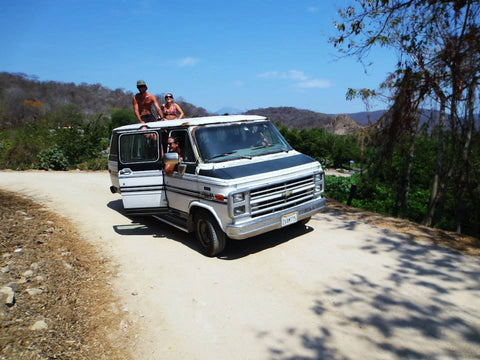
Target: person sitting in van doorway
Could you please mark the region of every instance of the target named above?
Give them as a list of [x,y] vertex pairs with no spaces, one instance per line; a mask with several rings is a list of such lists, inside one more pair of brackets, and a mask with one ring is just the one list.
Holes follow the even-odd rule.
[[[183,161],[183,155],[181,150],[180,147],[178,139],[175,137],[169,137],[167,141],[167,153],[177,153],[179,157],[178,159],[180,163],[181,162]],[[174,171],[176,164],[165,164],[165,173],[168,175],[172,175]]]
[[165,96],[165,103],[161,106],[165,119],[168,120],[181,119],[184,117],[184,113],[180,106],[174,102],[174,98],[172,94],[168,92]]
[[[133,107],[135,115],[140,123],[146,123],[163,119],[163,113],[159,105],[155,96],[147,92],[147,86],[144,80],[137,80],[137,88],[139,92],[133,98]],[[154,107],[157,113],[158,119],[152,114],[152,106]]]

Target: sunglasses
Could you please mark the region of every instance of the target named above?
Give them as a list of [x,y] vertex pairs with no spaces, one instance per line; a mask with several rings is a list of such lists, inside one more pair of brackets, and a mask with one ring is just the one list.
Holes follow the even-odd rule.
[[173,96],[168,95],[166,96],[164,97],[166,98],[173,98]]
[[176,144],[176,142],[168,142],[168,145]]

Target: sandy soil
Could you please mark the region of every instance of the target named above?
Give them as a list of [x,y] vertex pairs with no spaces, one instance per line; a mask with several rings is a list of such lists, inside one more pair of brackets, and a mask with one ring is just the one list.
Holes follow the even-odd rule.
[[[118,300],[108,283],[114,272],[111,265],[86,241],[79,241],[80,236],[70,222],[28,199],[0,190],[0,359],[131,359],[128,344],[128,336],[132,335],[121,326],[127,319],[117,306]],[[122,337],[123,341],[104,341],[110,338],[115,340]]]
[[224,255],[219,258],[206,258],[200,254],[193,237],[149,218],[134,219],[123,216],[120,196],[108,193],[109,180],[107,172],[0,172],[0,187],[27,196],[72,221],[83,238],[119,271],[111,282],[120,302],[119,306],[128,316],[128,321],[121,324],[133,333],[132,358],[149,359],[405,359],[477,358],[480,353],[480,259],[426,241],[416,242],[408,235],[365,223],[361,217],[347,216],[337,209],[316,215],[306,227],[295,226],[244,241],[230,242]]

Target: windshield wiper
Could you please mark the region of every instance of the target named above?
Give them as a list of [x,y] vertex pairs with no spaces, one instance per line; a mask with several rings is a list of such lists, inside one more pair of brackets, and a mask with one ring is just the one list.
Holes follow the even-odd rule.
[[229,151],[231,152],[227,152],[213,156],[214,157],[209,158],[209,160],[212,160],[217,158],[226,156],[236,153],[236,151]]
[[[234,154],[238,151],[236,149],[235,151],[227,152],[220,154],[214,156],[208,159],[210,161],[214,159],[230,155]],[[238,155],[234,158],[228,160],[232,160],[240,158],[245,159],[252,159],[252,157],[247,155]]]

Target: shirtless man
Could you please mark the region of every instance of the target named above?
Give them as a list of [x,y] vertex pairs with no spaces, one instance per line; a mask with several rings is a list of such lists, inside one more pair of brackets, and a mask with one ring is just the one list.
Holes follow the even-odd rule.
[[164,116],[155,96],[147,92],[147,88],[146,84],[144,80],[137,80],[137,89],[140,91],[133,97],[133,106],[135,115],[140,123],[145,123],[155,121],[157,121],[151,112],[152,104],[156,110],[159,117],[158,120],[163,120]]

